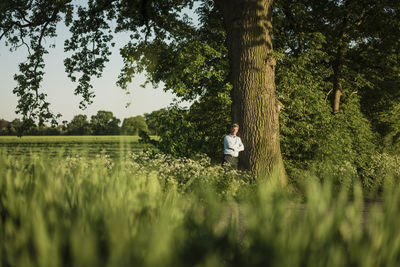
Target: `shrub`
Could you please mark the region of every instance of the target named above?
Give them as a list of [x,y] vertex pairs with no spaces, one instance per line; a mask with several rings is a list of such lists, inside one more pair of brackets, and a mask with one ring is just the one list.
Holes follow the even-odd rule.
[[365,171],[365,178],[363,182],[364,187],[372,193],[377,193],[382,192],[385,179],[391,178],[390,181],[395,184],[400,184],[400,155],[392,155],[385,153],[379,153],[374,155],[370,159],[370,163],[368,167]]

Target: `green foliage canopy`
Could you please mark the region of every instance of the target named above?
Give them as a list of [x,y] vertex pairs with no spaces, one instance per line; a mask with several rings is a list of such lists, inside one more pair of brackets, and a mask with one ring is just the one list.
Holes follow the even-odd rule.
[[113,113],[110,111],[99,110],[96,115],[91,116],[90,124],[91,124],[92,129],[92,133],[96,135],[110,135],[108,134],[114,135],[119,134],[119,125],[120,121],[118,118],[114,117]]
[[68,123],[67,128],[67,133],[73,135],[87,135],[92,133],[91,125],[90,124],[88,120],[86,115],[82,115],[81,114],[74,116],[72,120]]
[[123,121],[121,129],[121,133],[127,135],[138,135],[140,130],[141,131],[146,132],[146,133],[149,132],[148,127],[146,123],[146,121],[144,117],[139,115],[139,116],[132,117],[126,118]]

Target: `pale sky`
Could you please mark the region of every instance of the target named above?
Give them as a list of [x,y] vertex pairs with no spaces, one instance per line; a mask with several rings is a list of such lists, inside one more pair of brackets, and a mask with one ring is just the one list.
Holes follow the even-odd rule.
[[[112,50],[113,53],[103,73],[103,77],[99,79],[93,79],[92,83],[96,96],[94,99],[94,103],[85,110],[79,110],[79,103],[82,98],[73,94],[76,84],[71,82],[64,70],[64,66],[63,61],[67,55],[63,51],[64,40],[68,37],[68,31],[62,23],[59,23],[58,30],[58,37],[54,39],[47,39],[49,45],[54,43],[57,48],[49,48],[49,53],[45,57],[46,68],[41,90],[47,94],[50,104],[50,109],[55,113],[60,113],[63,115],[59,121],[66,120],[70,121],[74,115],[81,114],[86,114],[89,118],[99,110],[103,110],[112,111],[114,115],[122,121],[124,118],[144,114],[168,106],[174,100],[174,95],[168,92],[164,92],[161,85],[158,89],[154,89],[150,84],[145,88],[139,87],[145,80],[144,75],[138,75],[129,87],[130,95],[126,95],[125,91],[115,85],[121,69],[123,65],[122,59],[119,53],[119,48],[126,44],[127,37],[122,35],[117,36],[113,41],[117,44]],[[26,59],[27,49],[23,46],[13,53],[9,52],[9,47],[6,47],[4,41],[0,41],[0,118],[10,121],[18,117],[15,113],[17,102],[17,97],[11,92],[16,85],[16,83],[13,78],[14,74],[18,72],[18,64]],[[128,108],[125,107],[127,102],[132,102]],[[188,105],[188,103],[184,103],[181,105]]]

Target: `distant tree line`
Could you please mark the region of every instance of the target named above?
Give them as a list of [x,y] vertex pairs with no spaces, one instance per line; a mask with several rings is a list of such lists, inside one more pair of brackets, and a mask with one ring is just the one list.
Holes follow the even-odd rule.
[[122,124],[120,119],[114,116],[111,111],[100,110],[94,115],[89,118],[85,115],[81,114],[75,115],[69,122],[65,120],[60,124],[56,126],[51,126],[44,124],[39,125],[32,123],[27,127],[25,122],[18,118],[11,121],[0,119],[0,135],[22,136],[23,135],[139,135],[140,131],[148,135],[153,135],[157,134],[157,129],[155,128],[154,117],[157,114],[163,111],[155,111],[149,114],[134,116],[123,119]]

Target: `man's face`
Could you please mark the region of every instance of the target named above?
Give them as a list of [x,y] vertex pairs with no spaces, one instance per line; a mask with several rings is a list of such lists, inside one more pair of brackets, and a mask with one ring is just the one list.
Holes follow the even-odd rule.
[[238,127],[232,127],[231,129],[231,133],[234,137],[236,135],[238,131]]

